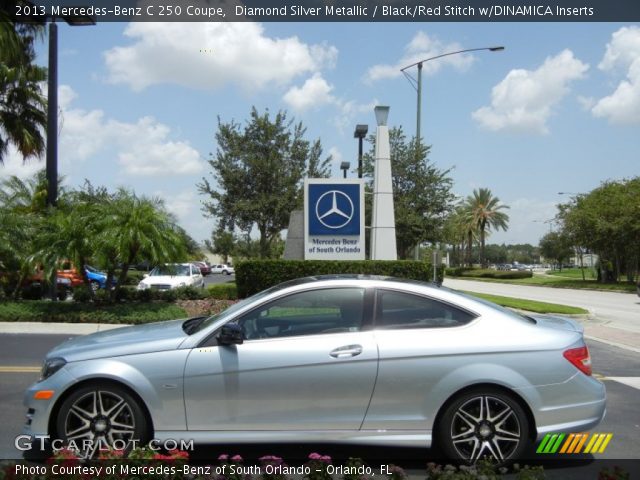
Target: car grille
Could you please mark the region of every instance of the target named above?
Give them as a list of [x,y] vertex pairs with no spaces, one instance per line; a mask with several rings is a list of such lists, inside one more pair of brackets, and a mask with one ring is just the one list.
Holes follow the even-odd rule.
[[155,284],[151,285],[151,288],[157,290],[167,290],[171,289],[171,285],[169,284]]

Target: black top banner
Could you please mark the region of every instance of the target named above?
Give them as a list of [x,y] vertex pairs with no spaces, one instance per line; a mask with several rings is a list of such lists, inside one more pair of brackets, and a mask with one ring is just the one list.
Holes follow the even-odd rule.
[[33,0],[27,1],[2,2],[9,11],[9,16],[18,21],[44,21],[56,18],[71,21],[88,17],[97,22],[151,21],[156,22],[235,22],[250,21],[273,22],[291,21],[302,22],[522,22],[640,22],[640,0],[538,0],[524,1],[502,0],[375,0],[371,1],[317,0],[245,0],[114,0],[61,0],[55,1]]

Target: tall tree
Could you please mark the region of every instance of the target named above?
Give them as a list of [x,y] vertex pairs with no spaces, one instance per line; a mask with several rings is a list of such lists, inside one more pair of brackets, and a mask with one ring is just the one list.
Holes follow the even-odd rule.
[[34,38],[44,29],[43,25],[17,23],[3,1],[0,11],[0,164],[2,164],[7,153],[9,145],[13,145],[25,159],[38,156],[44,151],[45,143],[43,131],[46,126],[46,100],[41,91],[40,83],[46,80],[46,69],[34,64],[35,55],[33,46]]
[[234,121],[225,124],[218,118],[217,153],[209,161],[215,183],[211,183],[205,177],[197,186],[201,194],[210,197],[204,202],[204,210],[207,215],[217,218],[220,228],[232,231],[237,227],[247,235],[256,227],[259,234],[260,256],[264,258],[270,255],[272,243],[287,225],[291,211],[302,206],[303,180],[306,176],[328,177],[331,156],[322,160],[322,149],[318,140],[312,144],[304,138],[306,130],[301,123],[295,124],[287,118],[286,112],[280,111],[272,118],[267,110],[263,115],[253,108],[249,120],[244,128]]
[[477,227],[480,240],[480,262],[483,267],[487,267],[484,253],[486,236],[489,231],[500,229],[507,231],[509,216],[501,210],[510,208],[507,205],[501,204],[499,198],[494,196],[489,188],[481,188],[476,190],[474,189],[473,194],[467,197],[465,201],[464,206],[468,216]]
[[586,194],[575,196],[570,203],[560,205],[558,217],[561,223],[563,232],[570,238],[574,246],[585,247],[599,255],[600,261],[599,278],[603,281],[615,280],[621,274],[627,274],[627,281],[632,281],[639,269],[640,257],[640,176],[630,179],[604,182],[597,188]]
[[[449,176],[451,170],[441,170],[428,160],[429,146],[415,143],[415,139],[408,140],[401,127],[393,127],[389,132],[390,152],[396,228],[396,240],[399,258],[409,258],[412,250],[418,244],[424,242],[438,242],[443,240],[443,231],[446,219],[453,209],[455,197],[451,191],[454,182]],[[375,136],[370,136],[369,140],[372,144],[372,148],[364,158],[364,167],[365,175],[371,178],[374,172]]]
[[210,252],[217,255],[221,255],[223,259],[223,263],[227,264],[229,256],[233,255],[234,251],[236,247],[235,243],[236,243],[233,233],[219,229],[212,233],[212,240],[205,240],[205,246]]
[[546,259],[551,260],[558,264],[561,272],[563,263],[572,255],[572,243],[568,236],[565,235],[561,232],[550,232],[541,237],[539,244],[541,253]]

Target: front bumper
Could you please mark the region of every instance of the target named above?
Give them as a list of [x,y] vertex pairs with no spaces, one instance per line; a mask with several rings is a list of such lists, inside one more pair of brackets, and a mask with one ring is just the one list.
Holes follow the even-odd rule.
[[[75,383],[75,378],[64,367],[50,377],[42,381],[37,382],[28,387],[24,394],[23,403],[27,410],[25,422],[23,429],[24,434],[36,437],[50,435],[50,418],[53,412],[54,407],[61,396],[69,387]],[[35,398],[36,392],[50,390],[54,392],[50,398],[45,400]]]

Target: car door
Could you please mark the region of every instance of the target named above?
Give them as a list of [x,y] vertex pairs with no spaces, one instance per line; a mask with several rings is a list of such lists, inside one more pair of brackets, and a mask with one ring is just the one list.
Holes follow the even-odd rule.
[[465,327],[476,318],[475,314],[430,297],[391,289],[378,289],[376,293],[374,331],[379,351],[379,370],[375,389],[363,428],[370,430],[385,429],[426,431],[431,424],[439,403],[433,400],[441,393],[440,387],[447,383],[447,375],[459,368],[463,368],[475,357],[465,354],[465,345],[478,343],[473,330]]
[[185,404],[189,430],[356,430],[361,427],[372,393],[377,371],[377,349],[372,332],[362,329],[367,322],[364,305],[365,289],[349,287],[302,291],[266,303],[234,320],[242,327],[246,338],[243,344],[227,346],[217,345],[193,349],[187,360],[185,370]]

